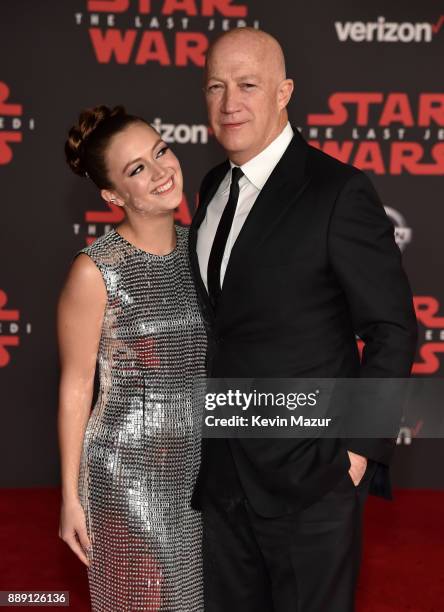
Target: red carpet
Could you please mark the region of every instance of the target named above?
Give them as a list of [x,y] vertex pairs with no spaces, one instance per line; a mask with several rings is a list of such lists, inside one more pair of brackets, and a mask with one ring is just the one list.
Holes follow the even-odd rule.
[[[390,503],[371,497],[367,506],[363,565],[358,600],[357,612],[443,612],[444,605],[444,491],[414,491],[402,490],[396,492],[395,501]],[[57,537],[59,493],[56,489],[0,490],[0,512],[1,516],[0,537],[0,590],[64,590],[70,592],[70,610],[77,612],[90,611],[86,574],[81,563]]]

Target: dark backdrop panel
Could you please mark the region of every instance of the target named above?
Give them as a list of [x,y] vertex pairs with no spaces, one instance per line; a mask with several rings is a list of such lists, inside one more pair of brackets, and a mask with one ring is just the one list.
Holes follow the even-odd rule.
[[[202,176],[223,157],[208,129],[202,92],[202,59],[207,43],[224,29],[244,24],[268,30],[280,40],[287,56],[288,74],[295,80],[295,92],[289,108],[291,121],[311,142],[367,170],[394,220],[416,300],[421,333],[414,372],[418,376],[443,376],[444,296],[440,263],[444,256],[442,195],[444,166],[444,92],[441,79],[444,38],[442,7],[434,0],[384,3],[341,0],[331,3],[314,0],[308,3],[214,0],[112,0],[108,2],[77,0],[13,0],[0,6],[0,170],[2,205],[0,255],[2,263],[0,281],[0,358],[2,442],[0,446],[0,486],[56,485],[59,478],[55,422],[57,403],[57,354],[55,338],[55,306],[60,288],[74,253],[118,221],[118,214],[106,209],[93,185],[70,174],[63,157],[63,140],[81,108],[102,103],[126,105],[129,110],[154,122],[179,156],[184,170],[186,200],[179,212],[177,221],[188,224]],[[444,487],[444,476],[438,467],[444,457],[443,443],[414,440],[400,449],[394,467],[395,482],[403,486]]]

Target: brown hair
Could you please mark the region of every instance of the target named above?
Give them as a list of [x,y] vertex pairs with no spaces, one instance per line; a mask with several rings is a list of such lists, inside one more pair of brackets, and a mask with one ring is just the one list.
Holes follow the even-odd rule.
[[140,122],[150,125],[144,119],[128,114],[123,106],[118,106],[111,108],[102,105],[84,110],[80,113],[78,123],[69,130],[68,137],[65,143],[65,149],[66,161],[73,172],[78,175],[90,178],[100,190],[112,188],[108,175],[105,159],[105,152],[112,137],[133,123]]

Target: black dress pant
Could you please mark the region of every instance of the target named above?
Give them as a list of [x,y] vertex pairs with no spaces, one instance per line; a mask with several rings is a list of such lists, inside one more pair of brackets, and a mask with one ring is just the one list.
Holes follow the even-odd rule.
[[362,528],[362,515],[369,484],[376,465],[369,462],[366,473],[356,488],[347,472],[337,486],[312,505],[296,513],[274,518],[263,518],[254,512],[238,485],[217,494],[210,490],[203,500],[204,544],[204,573],[205,612],[352,612],[361,556]]

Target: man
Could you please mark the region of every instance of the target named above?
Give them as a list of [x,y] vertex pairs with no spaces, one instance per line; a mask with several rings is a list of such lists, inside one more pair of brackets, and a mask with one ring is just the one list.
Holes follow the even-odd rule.
[[[209,172],[201,186],[200,203],[190,231],[190,256],[209,334],[208,375],[212,377],[265,378],[408,377],[416,344],[416,324],[408,282],[402,270],[399,250],[394,242],[393,229],[369,180],[363,173],[308,146],[288,122],[286,107],[293,91],[293,82],[286,77],[283,53],[276,39],[263,32],[245,28],[224,33],[208,50],[205,72],[205,89],[210,125],[229,159]],[[203,511],[206,611],[345,612],[352,610],[360,556],[362,508],[368,490],[389,497],[388,465],[394,444],[389,440],[290,439],[203,440],[202,465],[192,503]],[[360,361],[355,338],[357,333],[366,344]]]

